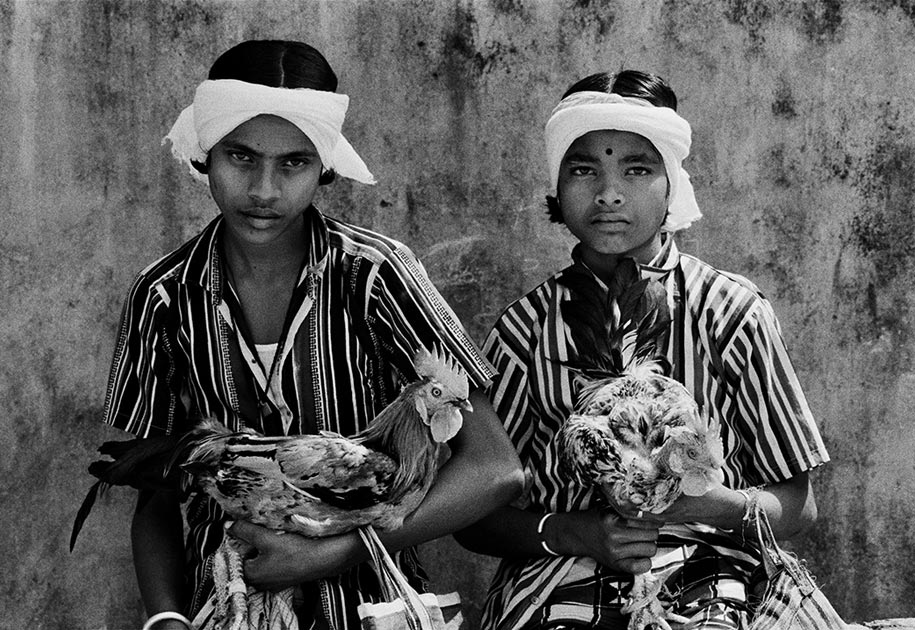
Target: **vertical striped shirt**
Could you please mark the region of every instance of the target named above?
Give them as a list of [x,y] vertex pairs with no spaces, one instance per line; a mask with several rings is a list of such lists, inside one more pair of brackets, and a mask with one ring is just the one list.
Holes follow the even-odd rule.
[[[665,285],[672,319],[666,355],[673,365],[673,375],[720,424],[725,454],[725,485],[735,489],[784,481],[828,461],[827,453],[788,356],[777,320],[770,304],[752,283],[741,276],[720,271],[693,257],[680,254],[672,238],[667,238],[655,259],[641,268],[642,275],[653,277]],[[529,493],[530,509],[537,512],[582,510],[601,500],[595,490],[576,485],[559,476],[555,435],[575,406],[574,374],[565,364],[575,353],[559,304],[570,297],[567,289],[558,283],[560,272],[505,309],[485,343],[484,352],[498,372],[489,393],[532,481]],[[484,627],[505,630],[521,627],[575,564],[575,558],[504,559],[493,581],[484,615]],[[695,544],[695,534],[683,527],[663,527],[661,543]],[[721,552],[745,561],[752,560],[725,536],[710,535]],[[584,265],[574,250],[575,265]]]
[[[289,307],[273,366],[264,366],[247,331],[238,298],[227,280],[221,251],[222,217],[215,218],[199,235],[140,272],[125,302],[106,398],[105,422],[140,436],[182,433],[202,418],[215,418],[234,431],[247,426],[269,435],[310,433],[326,430],[349,436],[359,432],[396,396],[403,383],[416,378],[411,361],[417,348],[437,349],[464,367],[474,388],[485,386],[494,374],[410,250],[401,243],[371,231],[323,216],[313,207],[306,211],[305,261]],[[187,504],[190,614],[203,606],[211,584],[209,556],[221,542],[223,515],[215,502],[198,493]],[[374,572],[365,564],[339,577],[320,581],[320,600],[333,629],[352,628],[360,595],[374,595]],[[413,549],[398,555],[401,568],[411,577],[421,576]]]

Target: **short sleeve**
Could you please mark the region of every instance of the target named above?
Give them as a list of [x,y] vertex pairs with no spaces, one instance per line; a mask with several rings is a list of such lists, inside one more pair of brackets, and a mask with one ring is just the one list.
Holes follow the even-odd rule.
[[176,420],[184,414],[177,388],[174,383],[176,371],[171,340],[167,325],[168,300],[154,287],[140,278],[134,284],[125,302],[121,317],[117,342],[111,368],[105,406],[105,422],[139,436],[172,434]]
[[517,302],[503,313],[488,336],[483,349],[486,357],[497,370],[489,389],[489,396],[495,409],[523,462],[529,457],[530,445],[537,423],[531,420],[529,380],[531,342],[530,338],[531,330],[529,313]]
[[[736,429],[743,445],[742,457],[750,464],[746,467],[748,480],[754,483],[772,483],[786,480],[829,461],[829,456],[790,360],[777,320],[769,302],[759,297],[735,334],[725,359],[737,384],[736,391],[737,417],[742,420]],[[761,479],[750,479],[752,470],[754,475],[760,475]]]
[[376,330],[381,329],[389,342],[390,360],[403,373],[411,367],[413,356],[418,348],[437,349],[452,357],[465,371],[476,388],[486,387],[493,375],[493,370],[471,340],[455,314],[430,281],[423,267],[408,248],[400,246],[378,267],[371,291],[369,315]]

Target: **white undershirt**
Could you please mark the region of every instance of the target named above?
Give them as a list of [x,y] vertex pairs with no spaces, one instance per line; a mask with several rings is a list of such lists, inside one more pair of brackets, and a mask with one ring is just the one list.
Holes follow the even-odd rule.
[[269,375],[271,368],[272,368],[278,344],[276,342],[271,344],[255,344],[255,348],[266,375]]

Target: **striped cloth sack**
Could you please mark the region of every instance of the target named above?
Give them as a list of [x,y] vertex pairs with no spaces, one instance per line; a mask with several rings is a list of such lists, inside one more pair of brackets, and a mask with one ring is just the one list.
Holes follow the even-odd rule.
[[756,503],[753,510],[759,544],[768,581],[765,594],[750,623],[749,630],[845,630],[849,628],[816,584],[814,579],[805,566],[792,554],[780,548],[777,543],[765,512]]
[[[381,586],[382,596],[385,601],[376,603],[364,602],[358,606],[357,610],[363,630],[459,630],[462,623],[462,615],[460,611],[460,600],[458,594],[436,595],[432,593],[420,594],[412,588],[405,577],[397,567],[371,526],[367,526],[358,530],[363,542],[371,554],[373,564]],[[446,622],[443,609],[457,607],[457,613]]]

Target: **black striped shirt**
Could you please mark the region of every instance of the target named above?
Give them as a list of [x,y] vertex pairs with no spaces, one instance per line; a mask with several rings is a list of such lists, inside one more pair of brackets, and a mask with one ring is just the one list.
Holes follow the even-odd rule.
[[[641,271],[663,282],[673,318],[666,355],[674,367],[674,377],[685,385],[700,405],[719,421],[725,454],[725,486],[740,488],[783,481],[828,461],[827,453],[788,356],[776,318],[769,303],[752,283],[740,276],[717,270],[693,257],[679,254],[672,237],[666,239],[659,255]],[[507,308],[486,340],[484,351],[499,373],[490,389],[493,403],[533,480],[529,491],[530,508],[535,512],[585,510],[597,496],[592,490],[571,484],[558,474],[555,435],[575,406],[574,373],[564,365],[574,351],[558,305],[569,298],[568,290],[557,283],[558,273]],[[504,559],[493,582],[484,616],[484,628],[518,629],[572,568],[575,558]],[[670,544],[695,542],[689,530],[664,527],[662,534]],[[722,552],[741,562],[751,561],[739,548],[723,543]]]
[[[105,418],[108,423],[140,436],[184,432],[200,418],[215,418],[234,430],[246,425],[269,435],[295,434],[327,430],[350,436],[360,430],[396,396],[402,383],[415,378],[411,360],[418,347],[435,348],[464,367],[474,388],[486,385],[493,374],[410,250],[391,238],[326,217],[311,207],[306,213],[305,263],[294,291],[277,354],[277,371],[265,393],[270,366],[260,366],[256,349],[246,332],[239,304],[226,278],[221,252],[222,218],[217,218],[196,237],[143,270],[133,284],[125,304],[107,392]],[[192,496],[187,507],[190,593],[195,594],[189,608],[192,614],[204,603],[210,582],[208,557],[221,541],[223,516],[215,502],[200,494]],[[351,625],[360,590],[372,591],[373,572],[364,564],[337,578],[320,581],[321,600],[333,626],[341,630]],[[413,549],[398,555],[401,567],[411,577],[420,574]]]

